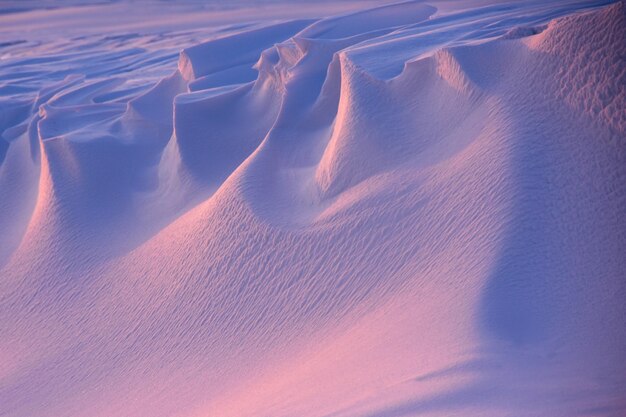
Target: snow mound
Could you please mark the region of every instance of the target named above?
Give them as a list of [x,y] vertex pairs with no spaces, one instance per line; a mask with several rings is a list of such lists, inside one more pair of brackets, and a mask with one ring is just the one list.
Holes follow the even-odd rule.
[[[236,6],[206,9],[193,1],[172,5],[122,3],[13,12],[0,15],[0,33],[7,38],[0,50],[0,416],[278,416],[562,416],[626,415],[626,221],[626,64],[626,3],[561,1],[494,4],[409,1],[372,7],[362,3]],[[130,17],[141,9],[153,19],[141,26]],[[33,22],[30,35],[19,30],[25,20]]]

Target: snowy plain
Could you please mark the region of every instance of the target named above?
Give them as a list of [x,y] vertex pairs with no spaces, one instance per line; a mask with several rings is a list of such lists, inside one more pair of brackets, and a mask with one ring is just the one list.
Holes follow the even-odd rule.
[[626,416],[626,3],[605,1],[256,1],[9,1],[0,2],[0,417],[177,417]]

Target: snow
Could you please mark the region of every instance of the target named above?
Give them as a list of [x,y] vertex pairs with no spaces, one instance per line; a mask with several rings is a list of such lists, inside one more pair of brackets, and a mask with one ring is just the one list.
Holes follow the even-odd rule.
[[457,2],[221,2],[179,1],[59,2],[34,1],[0,4],[0,416],[52,416],[394,417],[407,416],[626,416],[626,63],[626,3],[601,1]]

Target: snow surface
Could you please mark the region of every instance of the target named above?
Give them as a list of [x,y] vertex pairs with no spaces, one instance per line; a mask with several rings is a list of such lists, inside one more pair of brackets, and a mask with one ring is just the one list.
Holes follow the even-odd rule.
[[0,416],[259,417],[546,416],[626,416],[626,6],[623,1],[425,2],[305,2],[50,2],[39,0],[0,4]]

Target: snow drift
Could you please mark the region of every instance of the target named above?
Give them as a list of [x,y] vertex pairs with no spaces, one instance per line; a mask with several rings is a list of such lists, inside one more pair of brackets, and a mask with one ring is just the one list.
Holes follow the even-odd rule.
[[[95,12],[131,7],[121,4],[5,14],[0,67],[0,416],[372,416],[620,416],[626,414],[626,81],[626,5],[564,1],[473,5],[409,2],[375,7],[351,4],[329,18],[329,4],[256,19],[243,9],[210,11],[216,20],[208,30],[193,21],[198,6],[171,9],[176,28],[153,25],[117,35],[92,26],[79,37],[56,26],[57,39],[17,38],[25,15],[44,28],[71,18],[81,23]],[[156,8],[148,14],[166,16],[169,10]]]

